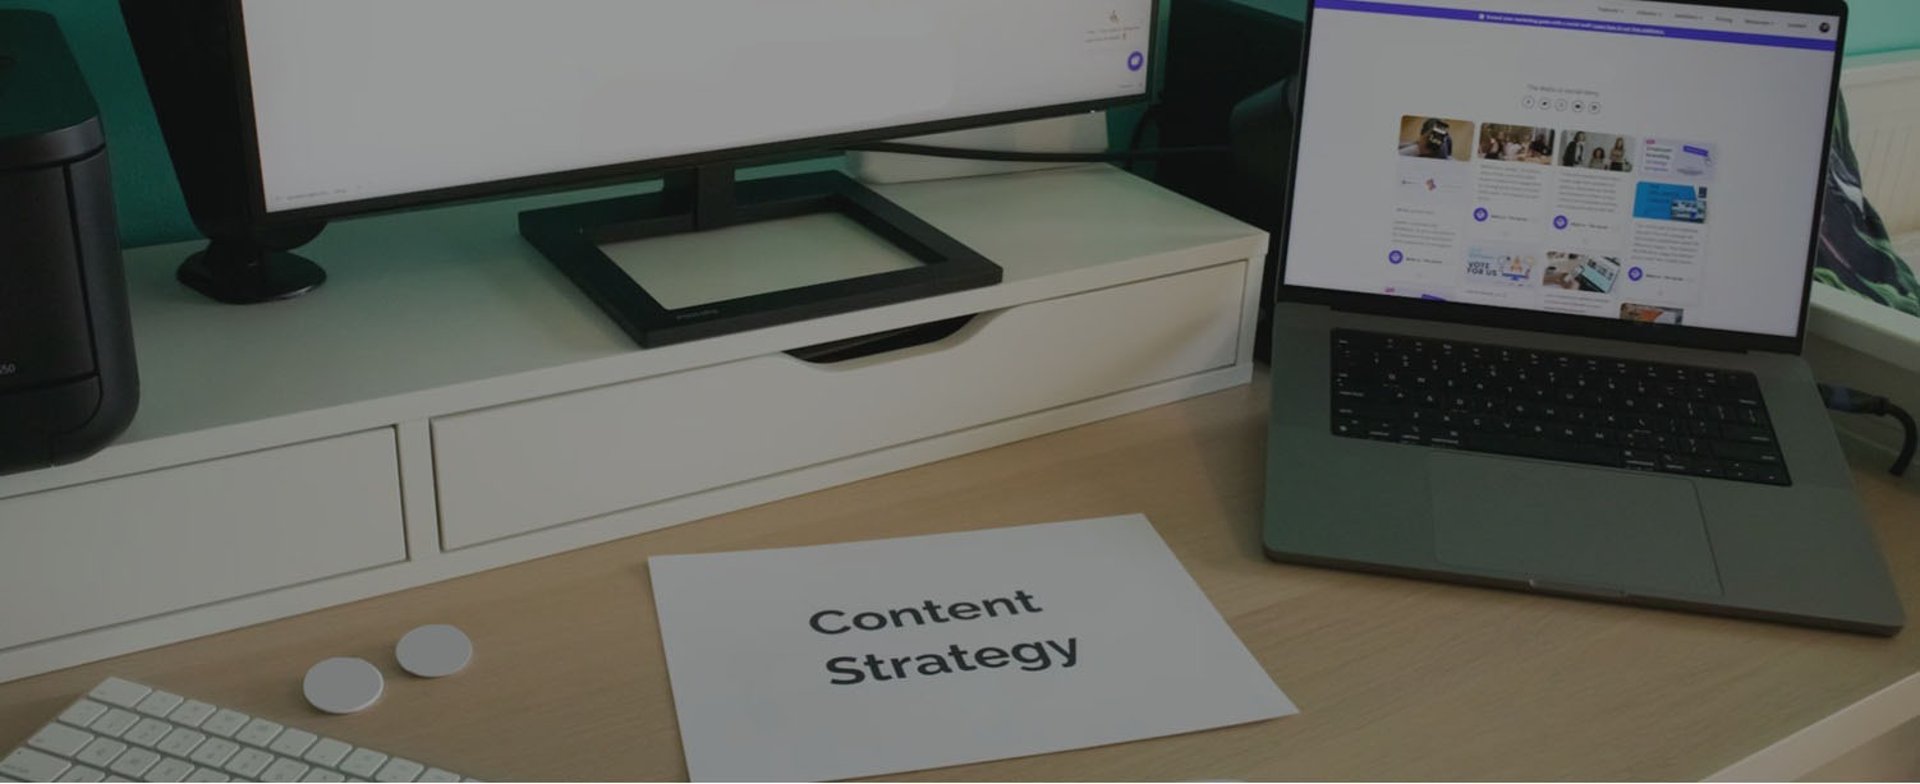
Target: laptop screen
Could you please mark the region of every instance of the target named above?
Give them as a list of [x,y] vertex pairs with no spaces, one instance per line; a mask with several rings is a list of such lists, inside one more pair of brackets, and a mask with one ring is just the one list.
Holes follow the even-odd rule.
[[1314,11],[1286,269],[1287,285],[1790,337],[1798,335],[1812,239],[1840,18],[1634,0],[1319,0]]

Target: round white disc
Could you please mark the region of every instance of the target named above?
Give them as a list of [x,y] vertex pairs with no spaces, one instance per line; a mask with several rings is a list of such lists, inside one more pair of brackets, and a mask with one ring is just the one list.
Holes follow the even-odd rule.
[[465,668],[472,658],[473,650],[470,639],[456,627],[442,624],[422,626],[407,633],[397,644],[396,657],[401,667],[413,675],[425,678],[437,678],[454,674]]
[[306,674],[303,683],[304,696],[315,709],[331,714],[349,714],[359,712],[374,704],[384,692],[384,680],[379,670],[369,662],[359,658],[339,657],[325,660],[313,666]]

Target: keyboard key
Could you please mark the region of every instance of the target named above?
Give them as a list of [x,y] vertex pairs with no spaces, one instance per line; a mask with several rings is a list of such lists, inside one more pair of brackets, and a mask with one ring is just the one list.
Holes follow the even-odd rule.
[[62,724],[54,723],[44,727],[27,741],[27,745],[58,756],[71,757],[95,738],[92,734]]
[[84,764],[100,768],[106,768],[122,753],[127,750],[128,746],[118,741],[106,738],[96,738],[74,756],[76,760]]
[[234,739],[251,746],[264,747],[280,734],[284,727],[280,724],[263,719],[256,718],[251,721],[234,736]]
[[266,768],[274,762],[274,756],[264,751],[254,748],[242,748],[225,764],[224,769],[235,776],[242,778],[255,778]]
[[1398,429],[1393,422],[1385,420],[1364,420],[1361,425],[1360,431],[1363,437],[1376,440],[1396,440]]
[[406,782],[411,782],[424,771],[424,766],[418,763],[400,758],[393,758],[382,767],[374,777],[374,781],[391,783]]
[[423,782],[436,782],[440,783],[451,782],[459,782],[462,778],[456,774],[437,768],[431,768],[421,775],[418,781]]
[[1621,450],[1615,448],[1582,444],[1561,444],[1539,439],[1481,434],[1473,434],[1465,442],[1466,449],[1523,457],[1574,462],[1617,467],[1623,465]]
[[70,765],[67,761],[30,748],[21,748],[15,750],[6,757],[0,760],[0,773],[27,781],[50,781],[65,771]]
[[142,720],[122,735],[121,739],[136,746],[149,747],[155,746],[169,734],[174,729],[172,725],[156,719],[148,718]]
[[286,729],[267,746],[268,750],[283,756],[299,758],[318,740],[317,736],[309,732],[296,729]]
[[156,749],[166,754],[177,757],[185,757],[192,753],[207,737],[203,734],[187,728],[176,728],[164,739],[157,744]]
[[109,710],[105,705],[84,698],[77,701],[66,709],[57,719],[62,722],[76,727],[85,728]]
[[349,744],[330,738],[321,738],[303,756],[304,760],[313,764],[328,767],[337,767],[341,761],[354,748]]
[[1788,478],[1783,468],[1775,465],[1731,461],[1726,464],[1726,478],[1759,483],[1783,485],[1789,484]]
[[55,781],[60,782],[103,782],[106,776],[105,772],[94,768],[83,766],[73,766],[59,776]]
[[298,782],[309,770],[311,766],[289,759],[282,758],[269,765],[261,775],[261,780],[267,782]]
[[109,710],[92,724],[90,728],[97,734],[113,737],[119,737],[140,720],[137,715],[129,711],[117,708]]
[[1713,454],[1724,459],[1753,463],[1780,464],[1781,459],[1776,448],[1772,446],[1746,443],[1742,442],[1718,441],[1712,443]]
[[101,702],[125,708],[133,708],[153,690],[148,687],[115,677],[110,677],[97,686],[89,693],[90,697]]
[[386,762],[389,755],[363,748],[359,748],[348,754],[338,767],[342,772],[354,777],[372,777]]
[[144,777],[148,782],[181,782],[194,770],[195,766],[180,759],[168,757],[163,759],[148,770]]
[[183,726],[197,728],[216,712],[216,708],[208,703],[195,700],[186,700],[167,717],[170,721]]
[[1332,430],[1335,435],[1356,438],[1364,437],[1363,422],[1357,418],[1336,418]]
[[245,714],[227,709],[221,709],[201,724],[200,729],[209,735],[225,738],[231,738],[248,723],[251,717]]
[[1658,460],[1659,465],[1665,472],[1683,474],[1694,474],[1697,470],[1695,460],[1688,456],[1669,453],[1662,453]]
[[201,767],[194,770],[187,778],[186,782],[212,782],[216,783],[232,781],[222,771]]
[[223,767],[231,757],[239,751],[240,746],[232,741],[220,738],[213,738],[204,742],[190,755],[189,759],[202,767],[219,768]]
[[146,749],[136,747],[129,749],[113,762],[109,769],[113,773],[131,778],[137,779],[143,776],[147,770],[160,760],[160,755]]
[[319,768],[313,768],[300,780],[304,782],[344,782],[345,778],[339,774],[332,771]]
[[134,709],[138,712],[151,716],[165,718],[185,700],[181,696],[167,692],[157,690],[152,692],[139,702]]

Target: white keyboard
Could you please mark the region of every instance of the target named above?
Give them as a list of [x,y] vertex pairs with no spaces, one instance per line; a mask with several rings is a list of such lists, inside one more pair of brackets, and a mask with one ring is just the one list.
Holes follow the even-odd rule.
[[378,781],[383,782],[447,782],[474,781],[454,773],[220,707],[117,678],[108,678],[0,762],[0,782],[97,782],[101,781],[196,782],[255,781],[286,782]]

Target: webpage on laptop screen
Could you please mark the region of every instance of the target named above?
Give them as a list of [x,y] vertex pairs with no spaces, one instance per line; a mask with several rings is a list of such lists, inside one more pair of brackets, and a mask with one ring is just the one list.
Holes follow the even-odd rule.
[[1785,336],[1796,334],[1806,279],[1839,18],[1627,0],[1412,0],[1404,3],[1320,0],[1315,12],[1287,266],[1289,285]]

